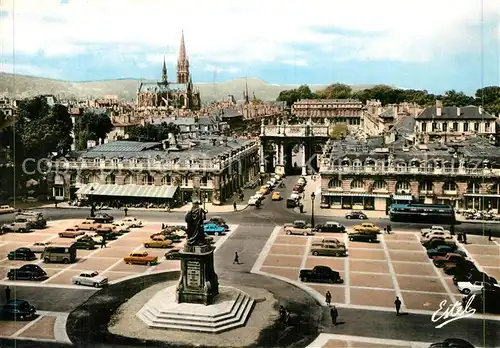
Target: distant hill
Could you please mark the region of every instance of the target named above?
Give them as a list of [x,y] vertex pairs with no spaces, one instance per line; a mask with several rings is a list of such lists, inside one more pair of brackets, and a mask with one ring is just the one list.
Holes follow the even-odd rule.
[[[15,75],[7,73],[0,73],[0,93],[7,96],[24,98],[42,94],[50,94],[64,97],[87,98],[92,97],[96,98],[108,95],[115,95],[120,98],[130,100],[135,99],[136,95],[137,86],[140,79],[120,79],[99,81],[79,82],[74,82],[66,81],[22,75]],[[243,92],[247,81],[250,97],[255,93],[256,97],[266,101],[275,100],[281,91],[298,87],[298,85],[282,85],[270,84],[258,78],[238,78],[224,82],[206,83],[195,83],[200,89],[201,96],[203,101],[210,101],[219,100],[232,94],[238,100],[243,99]],[[373,87],[373,85],[356,85],[352,87],[354,91]],[[318,90],[326,87],[326,85],[310,85],[312,90]]]

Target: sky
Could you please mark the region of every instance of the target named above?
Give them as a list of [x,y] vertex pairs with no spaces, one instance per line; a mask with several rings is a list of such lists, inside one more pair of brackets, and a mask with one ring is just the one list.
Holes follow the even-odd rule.
[[500,0],[307,0],[210,0],[0,0],[0,71],[74,81],[87,81],[126,78],[161,79],[161,62],[166,58],[170,81],[174,79],[181,34],[183,30],[194,82],[219,82],[241,77],[257,77],[273,84],[387,84],[404,88],[425,89],[435,94],[453,89],[472,94],[483,86],[500,85]]

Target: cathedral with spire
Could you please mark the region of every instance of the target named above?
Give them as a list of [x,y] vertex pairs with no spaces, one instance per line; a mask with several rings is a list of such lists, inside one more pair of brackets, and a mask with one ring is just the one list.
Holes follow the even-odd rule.
[[185,46],[184,33],[182,32],[179,54],[177,64],[177,69],[176,82],[169,82],[166,63],[164,58],[162,69],[162,76],[161,81],[151,82],[145,82],[141,81],[138,86],[137,93],[137,99],[136,103],[138,107],[169,107],[175,109],[183,109],[198,110],[201,106],[201,101],[199,89],[193,85],[192,79],[189,68],[189,60],[187,55]]

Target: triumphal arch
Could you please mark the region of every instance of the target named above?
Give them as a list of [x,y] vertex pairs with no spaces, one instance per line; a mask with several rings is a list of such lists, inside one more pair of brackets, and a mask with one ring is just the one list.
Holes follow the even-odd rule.
[[[265,123],[265,119],[261,122],[260,145],[260,170],[261,174],[267,173],[288,174],[299,174],[304,175],[311,174],[318,171],[318,157],[322,152],[322,148],[330,136],[330,124],[315,124],[310,119],[306,123],[298,124],[288,124],[287,118],[283,118],[271,123]],[[297,155],[299,163],[293,160],[293,154]]]

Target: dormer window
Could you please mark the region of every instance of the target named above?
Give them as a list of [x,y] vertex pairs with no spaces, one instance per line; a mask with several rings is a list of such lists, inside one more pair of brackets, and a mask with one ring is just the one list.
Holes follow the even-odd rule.
[[112,160],[112,164],[116,166],[118,165],[118,158],[113,158]]
[[99,158],[95,158],[94,160],[94,164],[96,165],[100,165],[100,159]]

